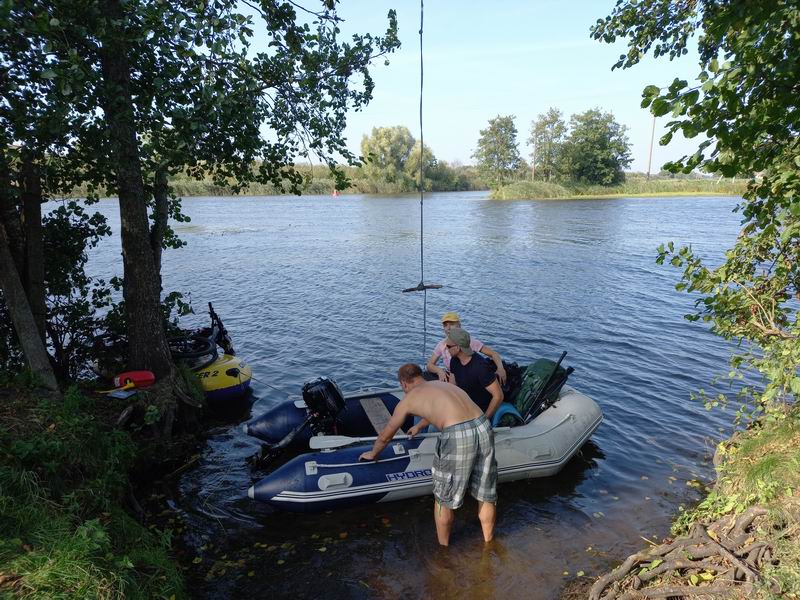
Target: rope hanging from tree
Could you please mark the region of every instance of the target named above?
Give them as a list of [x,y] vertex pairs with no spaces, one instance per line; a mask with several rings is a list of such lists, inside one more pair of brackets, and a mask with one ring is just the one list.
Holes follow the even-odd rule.
[[419,105],[420,147],[419,180],[418,186],[420,194],[420,280],[417,286],[404,289],[403,293],[423,291],[423,333],[422,360],[425,361],[427,332],[427,290],[441,288],[442,284],[424,283],[424,141],[423,118],[423,87],[424,79],[423,44],[424,0],[420,0],[420,27],[419,31],[420,43],[420,82]]

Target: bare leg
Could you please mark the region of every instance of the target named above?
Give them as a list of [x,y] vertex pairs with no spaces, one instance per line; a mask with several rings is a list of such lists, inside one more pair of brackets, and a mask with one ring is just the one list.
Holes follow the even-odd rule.
[[482,529],[485,542],[491,542],[494,536],[494,530],[496,519],[496,508],[495,504],[487,502],[479,502],[479,510],[478,514]]
[[451,509],[443,506],[435,499],[434,510],[434,515],[438,541],[441,546],[449,546],[449,539],[454,519],[454,511]]

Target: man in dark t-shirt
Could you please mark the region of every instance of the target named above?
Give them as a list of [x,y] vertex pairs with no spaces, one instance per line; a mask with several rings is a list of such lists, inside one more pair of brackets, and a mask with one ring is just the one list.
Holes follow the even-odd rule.
[[455,378],[456,385],[465,391],[490,420],[500,405],[503,399],[503,392],[489,361],[481,356],[474,353],[470,346],[470,337],[468,332],[460,328],[451,327],[446,340],[446,346],[452,357],[450,368],[452,374]]

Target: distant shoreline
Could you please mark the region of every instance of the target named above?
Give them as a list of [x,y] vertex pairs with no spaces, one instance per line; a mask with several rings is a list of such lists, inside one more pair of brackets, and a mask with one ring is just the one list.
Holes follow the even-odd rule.
[[[708,196],[742,196],[747,189],[747,180],[730,181],[684,180],[661,179],[648,181],[632,180],[617,186],[576,186],[539,182],[522,181],[513,183],[495,190],[484,189],[460,190],[443,190],[425,191],[426,194],[438,193],[483,192],[492,200],[506,201],[517,200],[575,200],[629,198]],[[318,189],[310,189],[298,196],[290,193],[280,193],[262,186],[236,194],[223,187],[195,182],[190,188],[176,185],[174,191],[178,197],[186,199],[196,197],[254,197],[263,196],[286,197],[307,197],[316,196],[330,198],[336,197],[331,192]],[[390,192],[368,192],[351,189],[338,192],[338,196],[384,196],[417,195],[418,191]],[[77,189],[69,197],[79,198],[85,197],[85,190]],[[104,193],[101,198],[112,198],[117,196]]]
[[697,196],[734,197],[742,195],[728,192],[712,192],[705,190],[699,190],[695,191],[654,192],[632,193],[589,194],[580,195],[545,197],[513,198],[491,198],[494,200],[505,201],[528,200],[592,200],[629,198],[688,197]]
[[747,188],[748,180],[713,180],[681,179],[655,179],[631,178],[623,183],[613,186],[562,184],[537,181],[522,181],[509,184],[491,192],[490,197],[496,200],[539,199],[544,200],[598,199],[632,197],[671,197],[702,196],[742,196]]

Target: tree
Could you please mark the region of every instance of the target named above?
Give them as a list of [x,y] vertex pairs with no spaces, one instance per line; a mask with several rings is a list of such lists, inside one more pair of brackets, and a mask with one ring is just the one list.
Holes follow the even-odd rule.
[[417,141],[410,153],[404,167],[406,174],[415,184],[415,189],[419,189],[420,168],[422,165],[424,177],[423,188],[426,191],[448,189],[452,183],[450,180],[450,172],[441,165],[434,155],[431,149],[427,146],[421,149],[421,144]]
[[[11,4],[2,11],[3,79],[19,98],[36,101],[49,110],[23,113],[12,107],[8,114],[33,131],[52,123],[67,145],[45,142],[41,148],[55,154],[93,187],[105,186],[119,196],[124,268],[124,297],[129,346],[129,367],[150,369],[169,380],[174,376],[160,305],[160,249],[172,240],[165,219],[179,212],[174,203],[170,206],[166,175],[185,169],[198,178],[206,174],[239,188],[254,180],[299,191],[303,179],[292,167],[296,158],[314,153],[333,168],[337,155],[354,162],[343,137],[347,108],[360,108],[370,100],[373,86],[368,67],[374,59],[397,48],[395,13],[391,12],[386,36],[354,35],[350,43],[340,41],[334,2],[323,1],[319,13],[308,10],[298,19],[294,2],[267,0],[252,8],[270,40],[267,51],[252,54],[253,17],[238,13],[238,2],[223,0],[202,3],[105,0],[76,4],[60,0]],[[60,119],[50,119],[52,105],[64,109]],[[17,241],[12,232],[8,241],[13,251]],[[271,130],[269,136],[261,136],[261,127]],[[336,170],[337,183],[345,178]]]
[[416,178],[413,173],[409,174],[406,168],[407,162],[415,146],[416,142],[409,129],[405,126],[373,127],[371,134],[362,136],[361,151],[364,159],[363,174],[382,191],[392,191],[401,192],[414,190]]
[[3,296],[14,323],[25,356],[32,373],[38,377],[46,389],[57,392],[59,388],[46,351],[39,334],[36,323],[14,260],[11,253],[8,239],[4,226],[0,223],[0,288],[3,292]]
[[517,131],[513,115],[505,116],[499,116],[490,120],[487,128],[480,131],[478,145],[472,156],[477,162],[478,170],[486,179],[492,188],[497,188],[513,178],[521,160],[517,140]]
[[560,111],[551,107],[546,113],[540,114],[532,124],[528,144],[532,147],[531,162],[534,172],[533,177],[535,180],[537,172],[542,180],[549,181],[556,176],[562,147],[567,129]]
[[625,180],[623,169],[630,165],[630,145],[625,134],[627,127],[617,123],[611,113],[603,113],[598,109],[593,109],[581,114],[573,115],[570,120],[570,132],[561,148],[561,171],[570,179],[578,183],[608,185],[618,184]]
[[627,37],[628,50],[613,67],[632,68],[651,48],[654,55],[674,57],[687,53],[689,43],[697,42],[701,67],[695,84],[677,78],[668,86],[651,85],[644,89],[642,105],[656,116],[673,115],[660,144],[667,145],[677,130],[686,137],[705,136],[695,153],[664,165],[672,171],[690,172],[699,166],[709,173],[731,176],[741,173],[760,173],[750,178],[747,190],[736,210],[742,214],[742,229],[720,265],[710,266],[688,246],[677,249],[670,243],[659,248],[658,262],[668,261],[683,271],[677,289],[699,294],[695,311],[686,318],[707,321],[716,334],[739,343],[731,359],[733,375],[752,369],[760,373],[765,387],[743,389],[743,398],[753,400],[754,413],[781,405],[781,401],[800,398],[800,329],[797,302],[800,298],[800,107],[800,10],[795,2],[776,0],[754,3],[741,0],[676,3],[666,0],[645,0],[620,2],[610,16],[598,21],[592,30],[594,38],[608,42]]

